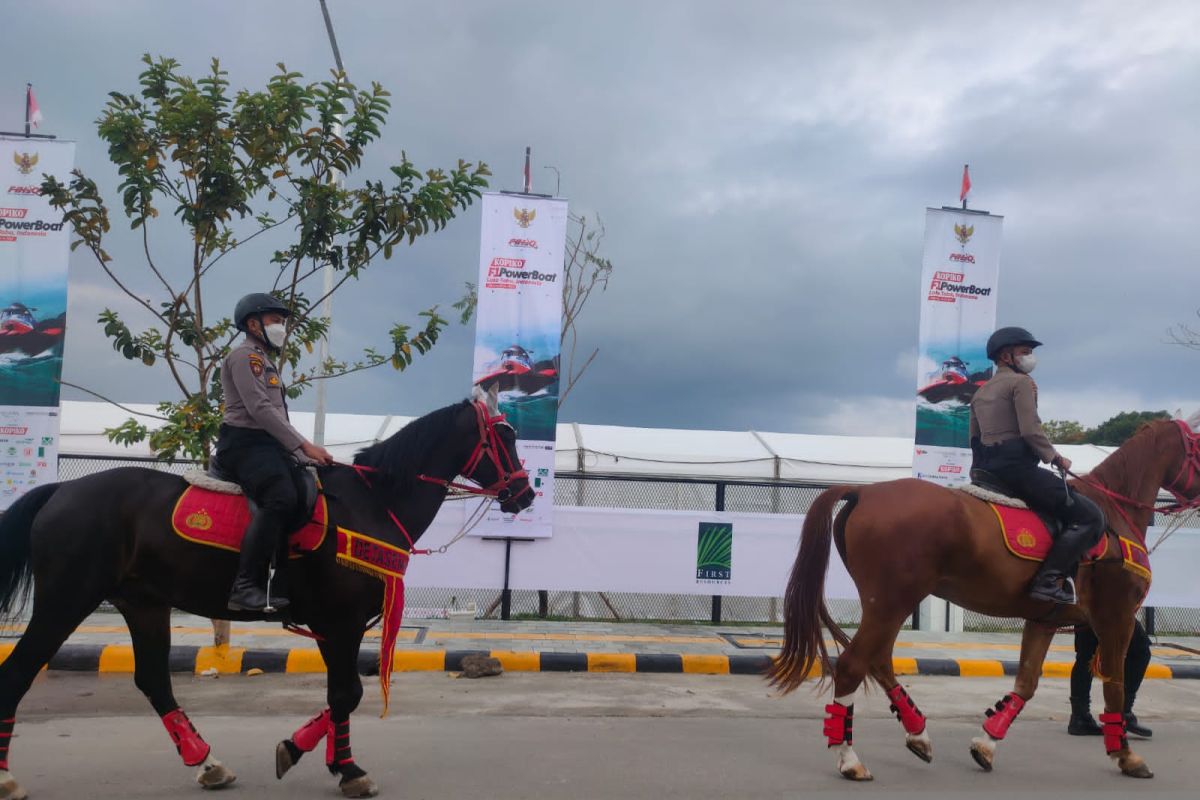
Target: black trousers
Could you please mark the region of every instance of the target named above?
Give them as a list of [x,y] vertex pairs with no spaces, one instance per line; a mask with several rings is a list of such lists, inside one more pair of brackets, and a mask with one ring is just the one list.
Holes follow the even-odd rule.
[[978,446],[974,448],[973,468],[982,468],[1002,481],[1010,490],[1036,511],[1052,516],[1066,524],[1101,525],[1102,518],[1093,518],[1096,508],[1090,503],[1068,502],[1068,497],[1076,497],[1059,476],[1039,466],[1037,457],[1022,439],[1014,439],[994,446]]
[[[1125,707],[1122,711],[1129,712],[1142,682],[1151,659],[1150,639],[1141,623],[1135,620],[1134,630],[1125,658],[1124,673]],[[1090,670],[1090,664],[1098,646],[1098,640],[1091,627],[1080,625],[1075,628],[1075,642],[1076,658],[1070,677],[1071,698],[1077,701],[1089,698],[1093,677]]]
[[222,425],[219,432],[217,447],[217,460],[221,469],[232,477],[261,510],[275,515],[283,525],[291,526],[297,523],[302,511],[299,506],[303,493],[303,469],[278,441],[265,431]]

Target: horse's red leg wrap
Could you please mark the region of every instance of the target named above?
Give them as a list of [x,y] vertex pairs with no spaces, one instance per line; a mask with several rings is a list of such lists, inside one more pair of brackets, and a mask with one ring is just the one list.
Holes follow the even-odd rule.
[[338,723],[330,720],[327,737],[326,764],[331,772],[338,772],[344,767],[354,763],[350,743],[350,737],[349,718]]
[[8,763],[9,749],[15,723],[15,717],[0,720],[0,770],[8,771]]
[[327,734],[329,729],[330,709],[327,708],[307,722],[292,735],[292,742],[303,752],[311,752]]
[[853,704],[848,706],[835,702],[825,706],[828,717],[825,718],[823,731],[827,738],[828,747],[844,744],[853,745]]
[[1010,693],[996,703],[994,709],[988,709],[986,713],[987,717],[982,727],[993,739],[1000,740],[1004,738],[1010,726],[1025,705],[1025,701],[1014,693]]
[[926,726],[926,718],[912,700],[903,687],[898,684],[886,692],[891,702],[891,711],[896,714],[907,734],[917,735],[923,732]]
[[190,766],[197,766],[205,760],[210,751],[210,747],[202,738],[196,730],[182,709],[178,708],[162,716],[163,723],[185,765]]
[[1127,748],[1126,725],[1124,715],[1118,712],[1104,713],[1099,716],[1099,720],[1102,725],[1103,734],[1106,753],[1111,755]]

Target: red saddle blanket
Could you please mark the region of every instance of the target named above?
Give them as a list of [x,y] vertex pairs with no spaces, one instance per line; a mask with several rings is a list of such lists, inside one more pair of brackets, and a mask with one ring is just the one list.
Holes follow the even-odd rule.
[[[178,500],[172,515],[172,526],[177,535],[192,542],[237,552],[251,517],[246,496],[220,493],[190,485]],[[324,540],[328,519],[326,498],[323,493],[318,495],[310,521],[289,536],[290,551],[293,557],[317,549]]]
[[[1031,510],[989,503],[999,521],[1006,547],[1014,555],[1020,558],[1039,561],[1043,560],[1050,550],[1052,538],[1046,526],[1038,515]],[[1144,547],[1135,541],[1121,537],[1120,541],[1122,556],[1126,567],[1149,578],[1150,568],[1148,555]],[[1104,555],[1108,540],[1106,535],[1085,554],[1084,561],[1096,560]]]

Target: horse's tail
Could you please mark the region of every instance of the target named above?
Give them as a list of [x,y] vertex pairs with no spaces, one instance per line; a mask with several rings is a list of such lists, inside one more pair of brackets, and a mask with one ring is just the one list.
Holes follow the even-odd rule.
[[799,552],[788,582],[784,599],[784,641],[781,652],[767,670],[768,682],[785,694],[793,690],[807,678],[819,661],[822,680],[831,673],[831,665],[821,626],[827,628],[839,647],[845,647],[850,640],[832,618],[824,601],[824,582],[830,554],[833,509],[840,500],[847,499],[848,507],[842,513],[842,519],[857,502],[856,488],[851,486],[835,486],[825,491],[812,503],[805,518]]
[[37,487],[25,494],[0,516],[0,621],[6,621],[18,615],[26,605],[32,586],[32,573],[30,564],[31,540],[30,533],[34,519],[57,489],[60,484],[49,484]]

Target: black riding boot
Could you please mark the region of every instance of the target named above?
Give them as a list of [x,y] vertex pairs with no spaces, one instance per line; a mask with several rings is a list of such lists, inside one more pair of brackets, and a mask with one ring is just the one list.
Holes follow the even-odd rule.
[[1049,553],[1041,565],[1030,586],[1029,595],[1035,599],[1051,601],[1066,604],[1074,604],[1076,600],[1073,583],[1071,576],[1085,552],[1095,541],[1095,533],[1089,528],[1073,523],[1065,529],[1054,542]]
[[1152,730],[1140,724],[1136,716],[1131,710],[1137,695],[1126,691],[1124,717],[1126,725],[1126,730],[1129,734],[1145,738],[1151,738],[1153,734]]
[[1071,716],[1068,725],[1068,733],[1075,736],[1092,735],[1102,735],[1102,730],[1090,711],[1090,698],[1079,699],[1072,697],[1070,701],[1072,709]]
[[289,605],[287,598],[279,595],[276,587],[272,585],[272,596],[268,599],[266,590],[267,572],[278,541],[283,532],[283,525],[278,515],[268,510],[258,509],[247,529],[241,547],[238,573],[233,584],[227,605],[228,609],[240,611],[263,612],[269,607],[281,611]]

